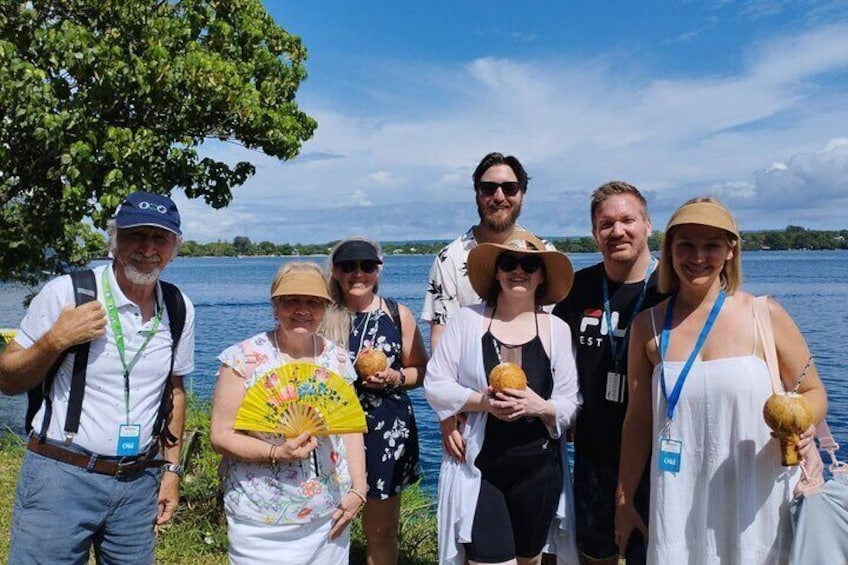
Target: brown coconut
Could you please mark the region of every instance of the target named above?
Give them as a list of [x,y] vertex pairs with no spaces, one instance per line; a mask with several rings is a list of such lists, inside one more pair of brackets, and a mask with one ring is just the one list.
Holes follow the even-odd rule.
[[799,438],[800,434],[813,424],[813,416],[811,408],[806,398],[799,394],[791,392],[771,394],[763,408],[763,414],[766,424],[774,431],[774,435],[779,439],[781,446],[781,462],[783,466],[793,466],[800,464],[800,458],[795,445]]
[[489,383],[494,392],[501,392],[507,388],[523,390],[527,385],[527,380],[526,375],[522,368],[516,364],[511,362],[502,362],[493,368],[489,376]]
[[359,353],[354,365],[357,373],[361,379],[386,370],[388,363],[387,357],[382,351],[373,349],[366,349]]

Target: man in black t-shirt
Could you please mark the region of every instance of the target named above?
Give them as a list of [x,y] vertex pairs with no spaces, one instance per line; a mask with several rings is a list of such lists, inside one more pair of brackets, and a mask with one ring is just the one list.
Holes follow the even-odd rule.
[[[577,354],[578,375],[583,404],[574,429],[575,454],[574,483],[578,546],[582,563],[618,563],[618,548],[615,542],[614,526],[621,432],[627,404],[627,342],[629,325],[637,313],[656,304],[663,298],[656,289],[655,260],[649,255],[648,242],[652,227],[645,199],[636,188],[626,182],[612,181],[593,191],[591,206],[593,235],[603,256],[603,262],[578,271],[570,294],[554,308],[554,313],[570,325]],[[645,563],[645,540],[635,533],[627,550],[628,563]],[[649,475],[645,472],[635,503],[647,523]]]

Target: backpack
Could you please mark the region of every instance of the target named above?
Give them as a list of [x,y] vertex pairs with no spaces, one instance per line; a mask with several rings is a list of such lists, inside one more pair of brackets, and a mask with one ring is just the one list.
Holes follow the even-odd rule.
[[[66,356],[72,353],[74,357],[68,406],[64,430],[66,443],[69,443],[78,430],[86,379],[86,371],[90,346],[90,342],[71,347],[62,353],[45,376],[41,384],[28,391],[28,404],[25,419],[25,430],[28,435],[33,429],[32,421],[43,402],[45,410],[39,435],[40,440],[44,441],[52,413],[52,399],[50,394],[55,377]],[[170,433],[165,424],[173,408],[170,376],[173,369],[175,352],[185,325],[186,307],[182,294],[175,285],[163,281],[159,281],[169,321],[172,343],[170,367],[167,380],[153,432],[154,438],[163,436],[167,442],[173,444],[178,439]],[[70,273],[76,307],[97,299],[97,290],[94,272],[90,269]]]

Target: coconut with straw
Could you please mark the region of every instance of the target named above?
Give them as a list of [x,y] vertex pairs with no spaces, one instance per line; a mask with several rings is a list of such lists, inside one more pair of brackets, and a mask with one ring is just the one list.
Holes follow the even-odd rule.
[[794,466],[799,464],[801,459],[796,448],[796,444],[800,436],[813,422],[813,415],[809,403],[804,396],[795,392],[773,393],[767,400],[763,408],[763,415],[766,423],[773,431],[776,438],[780,440],[781,450],[781,462],[783,466]]

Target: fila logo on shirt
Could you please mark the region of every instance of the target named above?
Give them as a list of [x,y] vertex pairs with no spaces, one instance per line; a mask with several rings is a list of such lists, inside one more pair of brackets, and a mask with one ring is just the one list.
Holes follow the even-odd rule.
[[[580,322],[579,335],[579,344],[587,346],[601,347],[609,330],[608,329],[603,309],[585,309]],[[616,310],[611,313],[611,321],[614,328],[614,336],[619,339],[624,337],[626,328],[618,328],[620,315]]]

